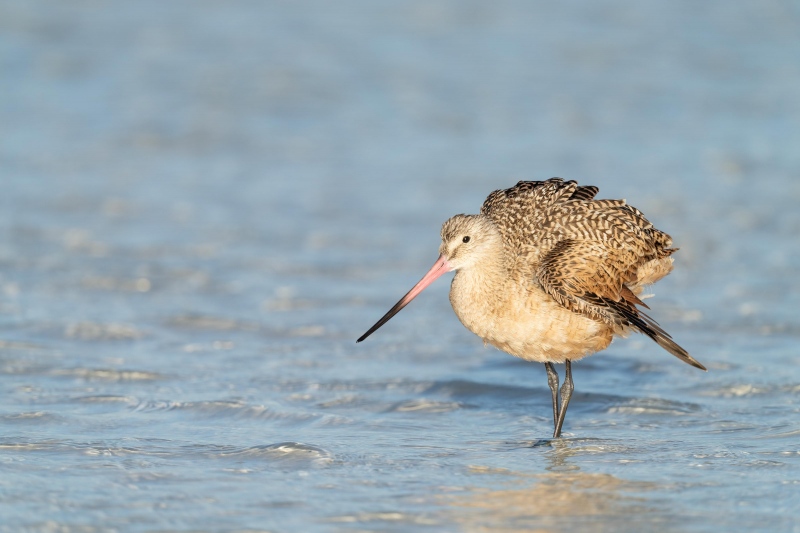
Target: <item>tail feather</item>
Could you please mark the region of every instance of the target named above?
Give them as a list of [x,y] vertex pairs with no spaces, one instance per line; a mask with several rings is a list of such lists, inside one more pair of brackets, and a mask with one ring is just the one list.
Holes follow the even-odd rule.
[[664,337],[660,335],[651,338],[660,346],[684,362],[702,370],[707,371],[706,367],[695,359],[684,349],[668,337]]
[[676,343],[666,331],[661,328],[655,320],[632,306],[623,311],[624,315],[633,326],[641,332],[649,337],[664,349],[684,362],[692,366],[702,370],[707,371],[706,367],[695,359],[684,349]]

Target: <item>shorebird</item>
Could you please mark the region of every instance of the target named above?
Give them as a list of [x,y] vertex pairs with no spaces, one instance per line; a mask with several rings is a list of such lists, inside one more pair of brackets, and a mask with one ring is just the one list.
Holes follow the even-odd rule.
[[[511,188],[490,193],[477,215],[455,215],[442,225],[439,258],[425,276],[356,342],[364,341],[445,272],[456,271],[448,298],[461,323],[488,344],[527,361],[544,363],[552,396],[554,437],[559,438],[573,390],[571,362],[605,349],[615,336],[626,336],[632,331],[642,333],[682,361],[702,370],[707,369],[682,348],[651,318],[640,309],[649,307],[638,297],[644,288],[666,276],[673,268],[671,236],[655,228],[640,211],[621,200],[594,200],[599,188],[555,178],[544,181],[521,181]],[[565,363],[565,376],[559,392],[559,377],[553,363]]]

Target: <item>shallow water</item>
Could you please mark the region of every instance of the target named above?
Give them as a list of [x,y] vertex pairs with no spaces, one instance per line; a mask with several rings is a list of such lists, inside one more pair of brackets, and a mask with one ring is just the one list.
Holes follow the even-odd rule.
[[[541,3],[524,2],[286,3],[138,2],[121,4],[0,0],[0,165],[3,185],[0,236],[0,531],[644,531],[797,531],[800,514],[800,280],[800,129],[800,11],[784,2]],[[459,324],[447,302],[447,282],[439,282],[363,344],[353,342],[420,278],[437,256],[439,224],[454,213],[476,211],[490,190],[557,175],[601,186],[601,197],[625,197],[676,240],[676,272],[653,288],[652,315],[710,371],[706,374],[683,364],[643,337],[631,337],[574,366],[575,391],[562,439],[551,441],[550,399],[544,369],[487,348]]]

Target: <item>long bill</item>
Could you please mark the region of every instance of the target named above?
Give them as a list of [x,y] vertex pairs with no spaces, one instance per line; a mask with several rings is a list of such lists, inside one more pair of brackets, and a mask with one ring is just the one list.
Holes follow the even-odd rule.
[[446,259],[442,254],[431,268],[419,282],[404,296],[375,324],[364,334],[356,342],[363,341],[388,321],[401,310],[427,287],[434,281],[442,275],[453,270]]

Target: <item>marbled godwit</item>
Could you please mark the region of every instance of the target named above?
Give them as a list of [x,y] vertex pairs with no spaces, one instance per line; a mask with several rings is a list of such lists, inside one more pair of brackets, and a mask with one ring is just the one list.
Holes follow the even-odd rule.
[[[599,188],[557,178],[544,181],[520,181],[516,186],[489,194],[478,215],[457,215],[444,222],[441,232],[440,256],[428,273],[392,308],[356,342],[361,342],[383,325],[442,274],[456,270],[450,292],[451,305],[462,324],[485,342],[521,359],[544,363],[552,396],[555,439],[559,437],[573,389],[571,362],[607,348],[615,335],[625,336],[631,331],[642,332],[679,359],[701,370],[707,369],[671,339],[670,335],[636,306],[649,308],[638,296],[644,287],[666,276],[672,270],[672,237],[654,227],[639,210],[626,204],[625,200],[594,200]],[[559,377],[552,363],[564,363],[566,368],[559,403]]]

